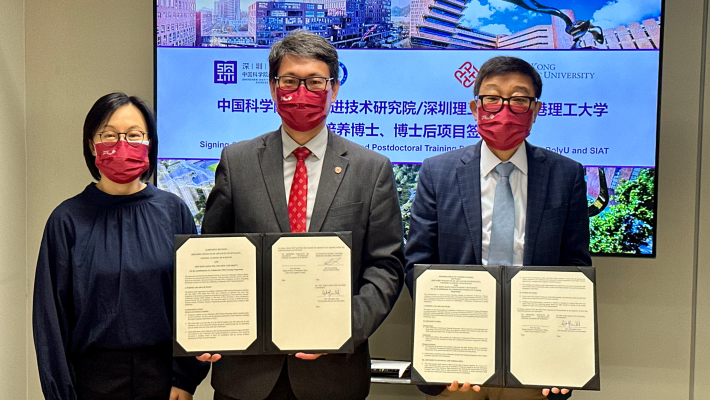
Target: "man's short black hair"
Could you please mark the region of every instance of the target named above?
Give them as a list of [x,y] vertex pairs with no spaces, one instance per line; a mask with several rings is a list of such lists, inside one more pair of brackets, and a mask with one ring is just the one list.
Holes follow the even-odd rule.
[[478,95],[482,83],[486,77],[491,77],[498,76],[510,73],[519,73],[524,75],[530,77],[535,93],[535,98],[540,98],[542,91],[542,80],[536,69],[529,63],[519,58],[506,56],[499,56],[487,60],[481,67],[476,77],[476,81],[474,85],[474,96]]
[[108,94],[98,99],[92,107],[86,117],[83,129],[83,152],[87,166],[90,171],[92,176],[97,180],[101,180],[101,175],[95,164],[95,157],[91,151],[94,136],[103,129],[117,109],[125,105],[132,104],[139,110],[145,120],[147,133],[147,138],[150,142],[149,153],[148,155],[150,164],[148,170],[141,175],[141,179],[145,180],[151,177],[156,169],[157,164],[158,138],[154,113],[151,107],[140,98],[122,93],[118,92]]
[[308,31],[299,29],[293,31],[282,40],[273,44],[270,51],[269,58],[269,80],[273,83],[274,79],[277,75],[283,58],[288,55],[293,55],[307,59],[312,59],[324,62],[328,67],[330,74],[330,78],[334,78],[334,83],[339,83],[339,63],[337,50],[327,39]]

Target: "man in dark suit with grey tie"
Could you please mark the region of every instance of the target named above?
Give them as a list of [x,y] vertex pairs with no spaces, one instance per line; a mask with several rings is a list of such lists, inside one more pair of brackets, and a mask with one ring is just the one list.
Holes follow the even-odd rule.
[[273,45],[269,57],[271,93],[282,121],[281,128],[253,139],[233,144],[224,149],[217,169],[215,186],[209,196],[202,227],[202,233],[327,232],[352,231],[353,327],[354,353],[347,355],[298,353],[294,355],[234,356],[202,355],[200,360],[213,361],[212,384],[215,390],[215,400],[310,399],[327,399],[364,400],[370,391],[370,363],[368,339],[388,315],[400,292],[404,279],[401,217],[391,164],[387,158],[333,134],[326,126],[326,117],[339,89],[337,51],[328,41],[314,34],[298,30]]
[[[512,57],[496,57],[484,62],[477,76],[470,108],[478,124],[478,131],[483,139],[474,145],[442,154],[425,160],[420,171],[416,196],[412,206],[410,228],[406,251],[407,284],[411,290],[414,264],[540,265],[544,266],[567,265],[591,265],[584,169],[579,163],[553,152],[532,145],[526,141],[541,105],[542,81],[535,68],[523,60]],[[512,400],[563,399],[571,396],[567,389],[502,389],[473,387],[468,383],[453,382],[446,391],[443,387],[423,387],[430,397],[478,400]]]

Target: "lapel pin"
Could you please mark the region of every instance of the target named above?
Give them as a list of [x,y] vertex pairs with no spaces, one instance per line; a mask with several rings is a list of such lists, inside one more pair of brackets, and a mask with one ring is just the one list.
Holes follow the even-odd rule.
[[334,170],[336,174],[340,174],[342,172],[342,168],[338,166],[334,168]]

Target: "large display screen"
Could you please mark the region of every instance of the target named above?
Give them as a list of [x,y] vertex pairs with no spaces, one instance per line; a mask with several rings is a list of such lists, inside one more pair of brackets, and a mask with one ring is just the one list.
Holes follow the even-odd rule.
[[339,50],[341,85],[337,101],[332,104],[327,126],[335,133],[387,156],[392,160],[406,233],[420,165],[425,158],[480,141],[477,125],[468,107],[479,66],[492,56],[509,55],[523,58],[534,66],[543,78],[542,106],[528,142],[575,159],[585,166],[592,253],[597,254],[655,255],[655,247],[657,139],[662,10],[662,0],[304,0],[300,1],[204,0],[157,0],[155,9],[156,37],[156,102],[160,140],[157,185],[182,197],[191,209],[199,228],[222,147],[278,129],[281,124],[268,88],[268,55],[270,45],[297,29],[305,29],[329,39]]

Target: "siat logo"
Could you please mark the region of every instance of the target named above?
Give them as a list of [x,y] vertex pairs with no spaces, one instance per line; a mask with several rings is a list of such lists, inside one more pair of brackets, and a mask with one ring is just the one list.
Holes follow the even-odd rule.
[[476,76],[479,71],[473,64],[467,61],[454,73],[455,78],[466,88],[470,88],[475,82]]
[[342,76],[340,83],[341,87],[346,81],[348,76],[348,71],[345,65],[341,62],[339,62],[340,75]]
[[223,84],[237,84],[237,61],[214,61],[214,83]]

